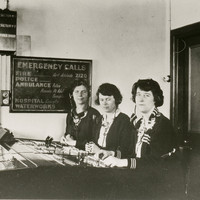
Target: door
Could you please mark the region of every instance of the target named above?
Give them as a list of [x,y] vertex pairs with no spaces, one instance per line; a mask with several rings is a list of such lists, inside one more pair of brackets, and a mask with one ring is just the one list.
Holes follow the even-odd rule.
[[171,73],[172,77],[171,90],[171,118],[174,126],[179,136],[179,142],[184,144],[190,142],[192,147],[199,146],[200,138],[200,22],[195,24],[191,25],[174,30],[171,33]]

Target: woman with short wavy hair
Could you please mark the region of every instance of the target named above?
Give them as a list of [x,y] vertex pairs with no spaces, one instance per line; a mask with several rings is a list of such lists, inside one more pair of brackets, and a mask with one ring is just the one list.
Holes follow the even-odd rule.
[[104,157],[111,155],[119,157],[125,157],[128,155],[129,151],[130,142],[132,127],[130,122],[130,118],[125,114],[120,111],[119,105],[122,101],[122,96],[119,90],[115,85],[109,83],[105,83],[100,85],[97,91],[96,96],[96,104],[101,106],[102,111],[102,115],[100,119],[96,130],[93,139],[93,143],[86,144],[86,151],[99,154],[104,153]]
[[[175,152],[176,148],[176,137],[173,128],[169,119],[164,116],[160,111],[159,113],[158,107],[163,105],[163,99],[164,101],[163,93],[158,83],[151,79],[145,79],[139,80],[133,84],[132,91],[132,99],[136,106],[137,114],[133,113],[131,117],[131,121],[134,126],[136,131],[133,137],[133,143],[131,146],[133,153],[131,156],[126,159],[119,159],[111,156],[105,159],[104,161],[106,165],[122,167],[127,167],[134,168],[138,167],[142,163],[148,166],[147,162],[155,163],[163,158],[171,156]],[[139,111],[140,115],[137,115]]]

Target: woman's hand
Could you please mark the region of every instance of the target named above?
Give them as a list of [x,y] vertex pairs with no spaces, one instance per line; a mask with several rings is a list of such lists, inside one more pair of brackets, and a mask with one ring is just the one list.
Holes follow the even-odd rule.
[[116,157],[110,156],[106,158],[105,157],[105,161],[104,159],[103,161],[106,166],[113,167],[127,167],[128,165],[128,160],[126,159],[120,159]]
[[144,142],[148,144],[150,144],[151,137],[147,134],[144,134],[142,138],[142,142]]
[[62,136],[60,140],[61,145],[62,144],[66,144],[66,140],[65,136]]
[[61,144],[65,144],[71,146],[75,146],[76,144],[76,140],[74,140],[69,134],[65,136],[63,136],[61,137],[60,142]]
[[100,151],[96,153],[96,157],[102,159],[103,160],[108,157],[110,156],[114,156],[115,154],[115,152],[113,151],[103,150],[101,149]]
[[89,153],[90,153],[94,154],[99,152],[100,150],[100,148],[93,142],[88,142],[90,143],[86,143],[85,148],[85,150]]

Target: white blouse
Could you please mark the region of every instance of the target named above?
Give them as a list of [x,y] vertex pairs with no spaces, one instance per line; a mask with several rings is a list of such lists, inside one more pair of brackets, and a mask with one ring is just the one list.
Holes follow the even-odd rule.
[[103,115],[103,118],[101,127],[99,136],[98,143],[101,147],[106,147],[106,141],[107,135],[112,124],[115,118],[120,114],[120,110],[118,109],[111,115],[107,114],[107,113]]

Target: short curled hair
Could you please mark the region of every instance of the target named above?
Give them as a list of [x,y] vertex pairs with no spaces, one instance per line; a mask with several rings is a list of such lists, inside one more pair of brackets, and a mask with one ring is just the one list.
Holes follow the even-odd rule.
[[153,94],[156,108],[157,107],[162,106],[164,101],[163,91],[161,90],[160,86],[157,82],[152,79],[139,79],[138,81],[133,84],[132,89],[132,98],[133,102],[135,102],[136,92],[137,92],[137,88],[139,88],[144,91],[151,91]]
[[95,103],[98,105],[100,105],[99,99],[99,95],[100,93],[105,96],[113,96],[115,100],[116,107],[118,107],[118,106],[122,101],[122,96],[119,89],[114,85],[109,83],[105,83],[101,85],[100,85],[96,93],[96,98]]
[[87,88],[88,96],[90,96],[90,87],[86,81],[82,80],[76,80],[71,84],[70,89],[70,94],[72,95],[74,91],[75,88],[82,85],[85,86],[86,90]]

